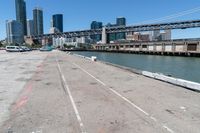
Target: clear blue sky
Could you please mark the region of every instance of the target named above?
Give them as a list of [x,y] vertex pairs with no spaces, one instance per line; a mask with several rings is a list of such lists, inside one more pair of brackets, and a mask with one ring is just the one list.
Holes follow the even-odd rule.
[[[116,17],[123,16],[127,18],[128,25],[131,25],[145,21],[155,19],[173,14],[180,12],[198,7],[200,7],[200,3],[199,0],[26,0],[27,8],[27,19],[32,19],[32,9],[37,6],[42,7],[44,11],[44,25],[45,33],[49,32],[51,18],[52,14],[60,13],[64,14],[64,31],[78,30],[85,29],[89,29],[91,21],[95,20],[104,22],[104,24],[109,22],[114,23]],[[6,38],[5,25],[5,20],[15,19],[15,0],[0,0],[0,40]],[[197,29],[183,30],[177,30],[173,32],[173,38],[180,38],[185,37],[189,38],[196,37],[200,37],[200,30],[198,27]],[[200,10],[199,12],[169,20],[167,21],[181,20],[200,19]]]

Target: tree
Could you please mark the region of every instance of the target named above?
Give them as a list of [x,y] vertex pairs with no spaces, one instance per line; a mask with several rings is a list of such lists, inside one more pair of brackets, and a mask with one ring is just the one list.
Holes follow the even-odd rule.
[[1,41],[0,43],[0,47],[3,47],[3,45]]
[[32,46],[32,48],[41,48],[42,46],[42,45],[38,43],[37,45],[37,43],[33,43]]

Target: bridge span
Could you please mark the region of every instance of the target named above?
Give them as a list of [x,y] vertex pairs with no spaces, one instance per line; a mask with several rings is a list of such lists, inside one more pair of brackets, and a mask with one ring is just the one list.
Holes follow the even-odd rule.
[[[105,27],[105,32],[104,34],[114,33],[127,32],[131,32],[148,31],[161,30],[174,29],[178,29],[195,28],[200,27],[200,20],[190,20],[188,21],[184,21],[170,22],[166,23],[148,24],[141,25],[125,26],[107,27]],[[71,38],[74,37],[81,37],[95,35],[99,35],[103,34],[103,29],[97,29],[93,30],[87,30],[73,31],[60,33],[52,34],[46,34],[35,36],[28,36],[27,38],[39,39],[46,38],[51,38],[56,37],[54,38],[61,37]]]

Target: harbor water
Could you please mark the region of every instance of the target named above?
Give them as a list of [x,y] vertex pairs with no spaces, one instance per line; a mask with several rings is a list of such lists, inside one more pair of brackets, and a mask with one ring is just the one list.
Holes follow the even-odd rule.
[[190,57],[186,57],[166,56],[151,55],[133,54],[114,53],[98,52],[74,52],[74,53],[85,56],[89,57],[94,56],[96,56],[98,60],[109,62],[115,64],[132,68],[140,70],[154,72],[158,73],[162,73],[166,75],[169,75],[176,78],[179,78],[191,81],[200,83],[200,58]]

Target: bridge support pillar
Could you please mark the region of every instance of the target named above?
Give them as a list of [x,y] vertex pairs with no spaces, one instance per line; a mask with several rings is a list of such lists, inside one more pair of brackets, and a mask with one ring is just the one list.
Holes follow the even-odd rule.
[[197,47],[197,52],[200,52],[200,42],[198,42]]
[[187,52],[188,43],[186,41],[184,44],[184,50],[183,48],[184,52]]
[[106,28],[104,26],[102,29],[102,43],[105,44],[107,43],[107,37]]
[[172,52],[175,53],[176,51],[176,44],[174,43],[172,43]]

